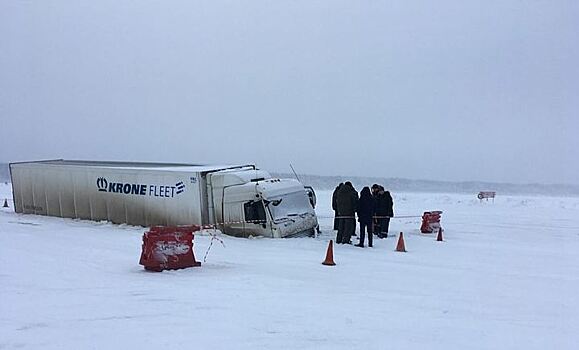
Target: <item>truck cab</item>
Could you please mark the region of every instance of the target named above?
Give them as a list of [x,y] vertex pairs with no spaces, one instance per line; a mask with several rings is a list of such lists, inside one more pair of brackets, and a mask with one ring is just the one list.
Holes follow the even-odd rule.
[[273,179],[266,171],[251,169],[229,170],[207,174],[207,192],[211,191],[213,201],[209,207],[209,219],[226,234],[242,237],[255,236],[262,236],[276,238],[313,235],[317,224],[317,219],[307,191],[300,182],[290,179]]

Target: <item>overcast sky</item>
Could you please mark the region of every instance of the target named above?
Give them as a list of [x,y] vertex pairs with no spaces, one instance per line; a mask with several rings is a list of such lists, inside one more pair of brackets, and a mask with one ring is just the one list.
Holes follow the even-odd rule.
[[579,183],[579,1],[202,1],[30,1],[0,0],[0,161],[58,158],[209,163],[213,164],[254,162],[268,171],[289,171],[290,162],[300,173],[375,176],[441,180],[475,180],[522,183]]

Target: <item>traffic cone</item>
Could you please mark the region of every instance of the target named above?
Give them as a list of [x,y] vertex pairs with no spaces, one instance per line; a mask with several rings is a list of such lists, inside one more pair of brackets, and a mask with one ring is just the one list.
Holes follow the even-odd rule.
[[396,248],[396,251],[401,252],[406,252],[404,240],[403,236],[403,232],[400,232],[400,233],[398,241]]
[[3,208],[8,208],[9,206],[6,198],[4,201]]
[[439,228],[439,229],[436,241],[443,241],[442,228]]
[[326,258],[325,259],[322,263],[323,265],[332,266],[336,265],[333,258],[333,240],[330,240],[329,243],[327,250]]

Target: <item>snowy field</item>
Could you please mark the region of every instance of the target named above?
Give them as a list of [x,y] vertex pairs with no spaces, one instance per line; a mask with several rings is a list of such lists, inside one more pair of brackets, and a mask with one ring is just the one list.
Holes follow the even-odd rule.
[[[479,202],[474,195],[411,193],[394,193],[396,215],[419,215],[425,210],[441,210],[446,242],[436,242],[434,236],[419,234],[419,218],[392,219],[391,232],[405,232],[407,253],[395,252],[396,239],[375,240],[375,248],[335,246],[336,267],[321,266],[328,242],[332,237],[329,201],[330,192],[319,192],[317,209],[323,233],[319,238],[279,239],[241,239],[223,236],[225,247],[214,243],[202,267],[151,274],[138,265],[143,228],[75,220],[15,214],[11,209],[0,208],[0,349],[362,349],[578,349],[579,336],[579,198],[497,196],[495,202]],[[207,234],[195,236],[196,258],[202,261],[211,239]],[[11,197],[9,187],[0,183],[0,200]]]

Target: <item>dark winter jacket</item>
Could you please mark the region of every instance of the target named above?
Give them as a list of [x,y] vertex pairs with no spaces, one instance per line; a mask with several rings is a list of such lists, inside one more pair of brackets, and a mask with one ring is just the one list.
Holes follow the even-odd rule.
[[344,184],[340,189],[337,194],[337,203],[338,215],[343,216],[349,216],[354,217],[357,209],[358,201],[358,194],[356,190],[352,186],[348,184]]
[[370,190],[368,187],[364,187],[360,194],[360,197],[358,203],[358,211],[357,209],[358,216],[358,220],[360,223],[371,224],[372,222],[372,218],[375,212],[375,201],[370,192]]
[[386,192],[379,192],[375,197],[375,210],[376,216],[387,216],[392,217],[394,216],[393,211],[393,201],[391,196],[389,192],[385,191]]
[[387,202],[387,215],[391,217],[394,217],[393,206],[393,199],[389,191],[386,191],[385,194]]
[[344,185],[342,184],[341,184],[337,186],[333,192],[332,197],[332,209],[335,211],[337,211],[337,196],[338,192],[341,188]]

